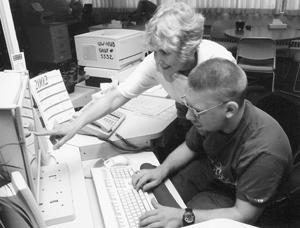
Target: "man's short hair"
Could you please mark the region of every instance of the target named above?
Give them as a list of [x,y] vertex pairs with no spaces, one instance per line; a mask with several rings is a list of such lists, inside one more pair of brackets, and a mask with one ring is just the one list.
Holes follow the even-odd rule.
[[220,98],[220,102],[227,100],[231,100],[237,102],[241,106],[245,100],[247,89],[247,77],[244,71],[237,65],[231,61],[223,58],[214,58],[203,62],[194,68],[189,75],[188,80],[188,87],[196,91],[204,91],[208,90],[211,91],[215,91],[219,98]]

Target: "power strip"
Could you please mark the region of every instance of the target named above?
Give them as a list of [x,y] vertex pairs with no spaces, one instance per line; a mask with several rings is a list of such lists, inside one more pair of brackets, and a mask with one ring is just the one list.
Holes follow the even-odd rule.
[[[64,163],[54,165],[42,166],[40,172],[39,207],[43,218],[47,226],[61,223],[73,220],[75,219],[75,215],[70,181],[68,165]],[[34,181],[37,183],[37,168],[33,172]]]

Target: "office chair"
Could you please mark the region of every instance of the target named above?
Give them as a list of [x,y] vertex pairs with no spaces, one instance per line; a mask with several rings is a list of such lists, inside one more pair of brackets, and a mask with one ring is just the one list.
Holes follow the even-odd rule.
[[298,51],[299,52],[295,52],[295,53],[292,57],[293,61],[298,63],[298,66],[295,78],[293,89],[294,92],[300,92],[300,82],[299,78],[300,64],[300,52]]
[[262,216],[255,225],[262,228],[277,228],[300,227],[300,152],[300,108],[299,97],[298,99],[291,95],[279,91],[275,91],[267,96],[263,97],[257,104],[256,106],[272,116],[281,126],[287,135],[291,145],[293,156],[293,168],[289,178],[285,184],[280,188],[275,198],[274,203],[267,208]]
[[[272,74],[272,91],[274,91],[275,76],[276,62],[276,44],[274,40],[270,38],[243,38],[239,40],[237,47],[237,53],[236,57],[237,63],[245,72],[251,72],[256,74],[261,73]],[[249,88],[251,89],[251,85]]]
[[[268,27],[272,22],[274,18],[274,16],[273,15],[255,14],[254,15],[250,14],[251,15],[248,15],[246,20],[245,25],[249,25],[253,27],[259,27],[263,26]],[[277,56],[282,56],[285,58],[289,57],[288,56],[288,53],[289,45],[287,41],[276,41],[276,50]]]
[[225,30],[235,27],[235,21],[226,19],[224,20],[218,20],[213,22],[211,26],[210,36],[211,40],[216,42],[223,46],[229,51],[234,54],[237,52],[237,41],[236,39],[227,37],[224,33]]

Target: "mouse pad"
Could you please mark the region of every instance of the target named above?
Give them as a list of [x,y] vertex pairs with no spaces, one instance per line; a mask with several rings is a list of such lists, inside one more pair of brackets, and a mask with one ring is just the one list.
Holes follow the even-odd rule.
[[[156,198],[158,202],[159,203],[164,206],[174,207],[177,208],[181,208],[172,195],[169,191],[164,183],[161,183],[161,184],[154,188],[152,191]],[[140,169],[152,169],[157,167],[149,163],[145,163],[141,165]]]

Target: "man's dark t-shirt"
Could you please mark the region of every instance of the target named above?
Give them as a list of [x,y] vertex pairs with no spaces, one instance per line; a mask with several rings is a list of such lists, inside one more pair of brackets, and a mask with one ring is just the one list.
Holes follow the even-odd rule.
[[271,202],[279,186],[283,180],[287,178],[291,170],[292,164],[292,154],[289,142],[287,137],[280,125],[269,115],[251,104],[250,102],[246,101],[246,106],[244,114],[241,121],[238,126],[233,132],[226,134],[223,132],[216,132],[204,137],[199,134],[195,126],[192,127],[188,133],[186,139],[187,146],[192,150],[198,153],[201,158],[206,160],[204,169],[208,177],[212,180],[217,179],[236,191],[236,197],[242,200],[247,201],[255,205],[260,205],[265,206]]

